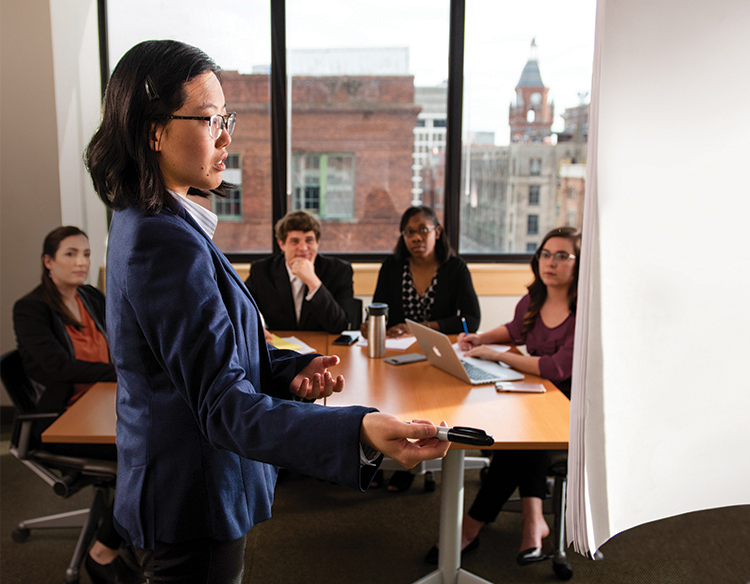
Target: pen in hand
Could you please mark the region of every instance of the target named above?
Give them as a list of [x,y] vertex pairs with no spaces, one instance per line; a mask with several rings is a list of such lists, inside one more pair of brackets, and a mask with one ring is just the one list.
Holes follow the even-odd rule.
[[461,317],[461,320],[463,327],[464,332],[467,337],[469,335],[469,333],[465,317]]

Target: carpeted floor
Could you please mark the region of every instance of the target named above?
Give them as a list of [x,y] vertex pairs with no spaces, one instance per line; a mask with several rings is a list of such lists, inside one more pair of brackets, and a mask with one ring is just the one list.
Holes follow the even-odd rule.
[[[418,477],[409,492],[394,495],[382,489],[363,494],[290,472],[278,484],[273,519],[255,527],[248,536],[245,582],[256,584],[289,584],[410,583],[434,570],[421,559],[437,538],[439,517],[440,475],[436,492],[426,494]],[[601,548],[606,559],[596,563],[569,551],[575,582],[647,584],[750,584],[750,505],[693,513],[641,526],[617,536]],[[92,494],[89,489],[66,500],[58,499],[46,485],[7,453],[7,442],[1,442],[0,465],[0,583],[5,584],[61,583],[78,534],[73,530],[35,531],[24,544],[12,542],[11,533],[20,520],[89,506]],[[465,557],[463,568],[496,584],[556,582],[549,562],[523,568],[515,564],[520,526],[520,514],[508,512],[482,532],[480,548]],[[478,471],[466,471],[466,498],[470,503],[479,485]],[[84,572],[81,584],[90,582]]]

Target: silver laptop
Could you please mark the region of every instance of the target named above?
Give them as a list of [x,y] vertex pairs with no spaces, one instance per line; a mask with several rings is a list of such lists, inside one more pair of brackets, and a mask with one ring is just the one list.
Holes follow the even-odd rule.
[[524,379],[524,374],[490,361],[469,357],[459,357],[452,345],[449,338],[444,334],[411,320],[405,319],[411,331],[415,336],[422,351],[432,365],[470,384],[477,385],[493,383],[497,381],[514,381]]

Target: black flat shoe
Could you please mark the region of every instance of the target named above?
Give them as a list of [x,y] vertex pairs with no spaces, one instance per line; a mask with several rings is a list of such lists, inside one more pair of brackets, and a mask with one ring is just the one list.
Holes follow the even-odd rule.
[[96,562],[88,553],[85,560],[85,567],[92,584],[141,584],[144,580],[140,574],[127,565],[119,556],[113,562],[103,565]]
[[521,552],[517,557],[516,561],[521,566],[525,566],[545,560],[550,556],[544,552],[542,548],[536,547],[538,548],[530,548]]
[[[429,564],[436,565],[439,559],[439,549],[437,546],[433,546],[424,557],[424,562]],[[465,554],[475,550],[479,547],[479,540],[478,536],[468,544],[461,552],[462,559]]]
[[415,476],[415,475],[408,471],[395,471],[392,476],[388,484],[387,489],[390,492],[405,492],[410,488]]

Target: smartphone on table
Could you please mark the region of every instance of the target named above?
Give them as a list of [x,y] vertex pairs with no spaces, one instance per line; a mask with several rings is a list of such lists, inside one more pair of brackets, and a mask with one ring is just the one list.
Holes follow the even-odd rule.
[[349,334],[344,333],[331,342],[335,345],[344,345],[346,346],[354,344],[357,341],[358,337],[357,333]]

